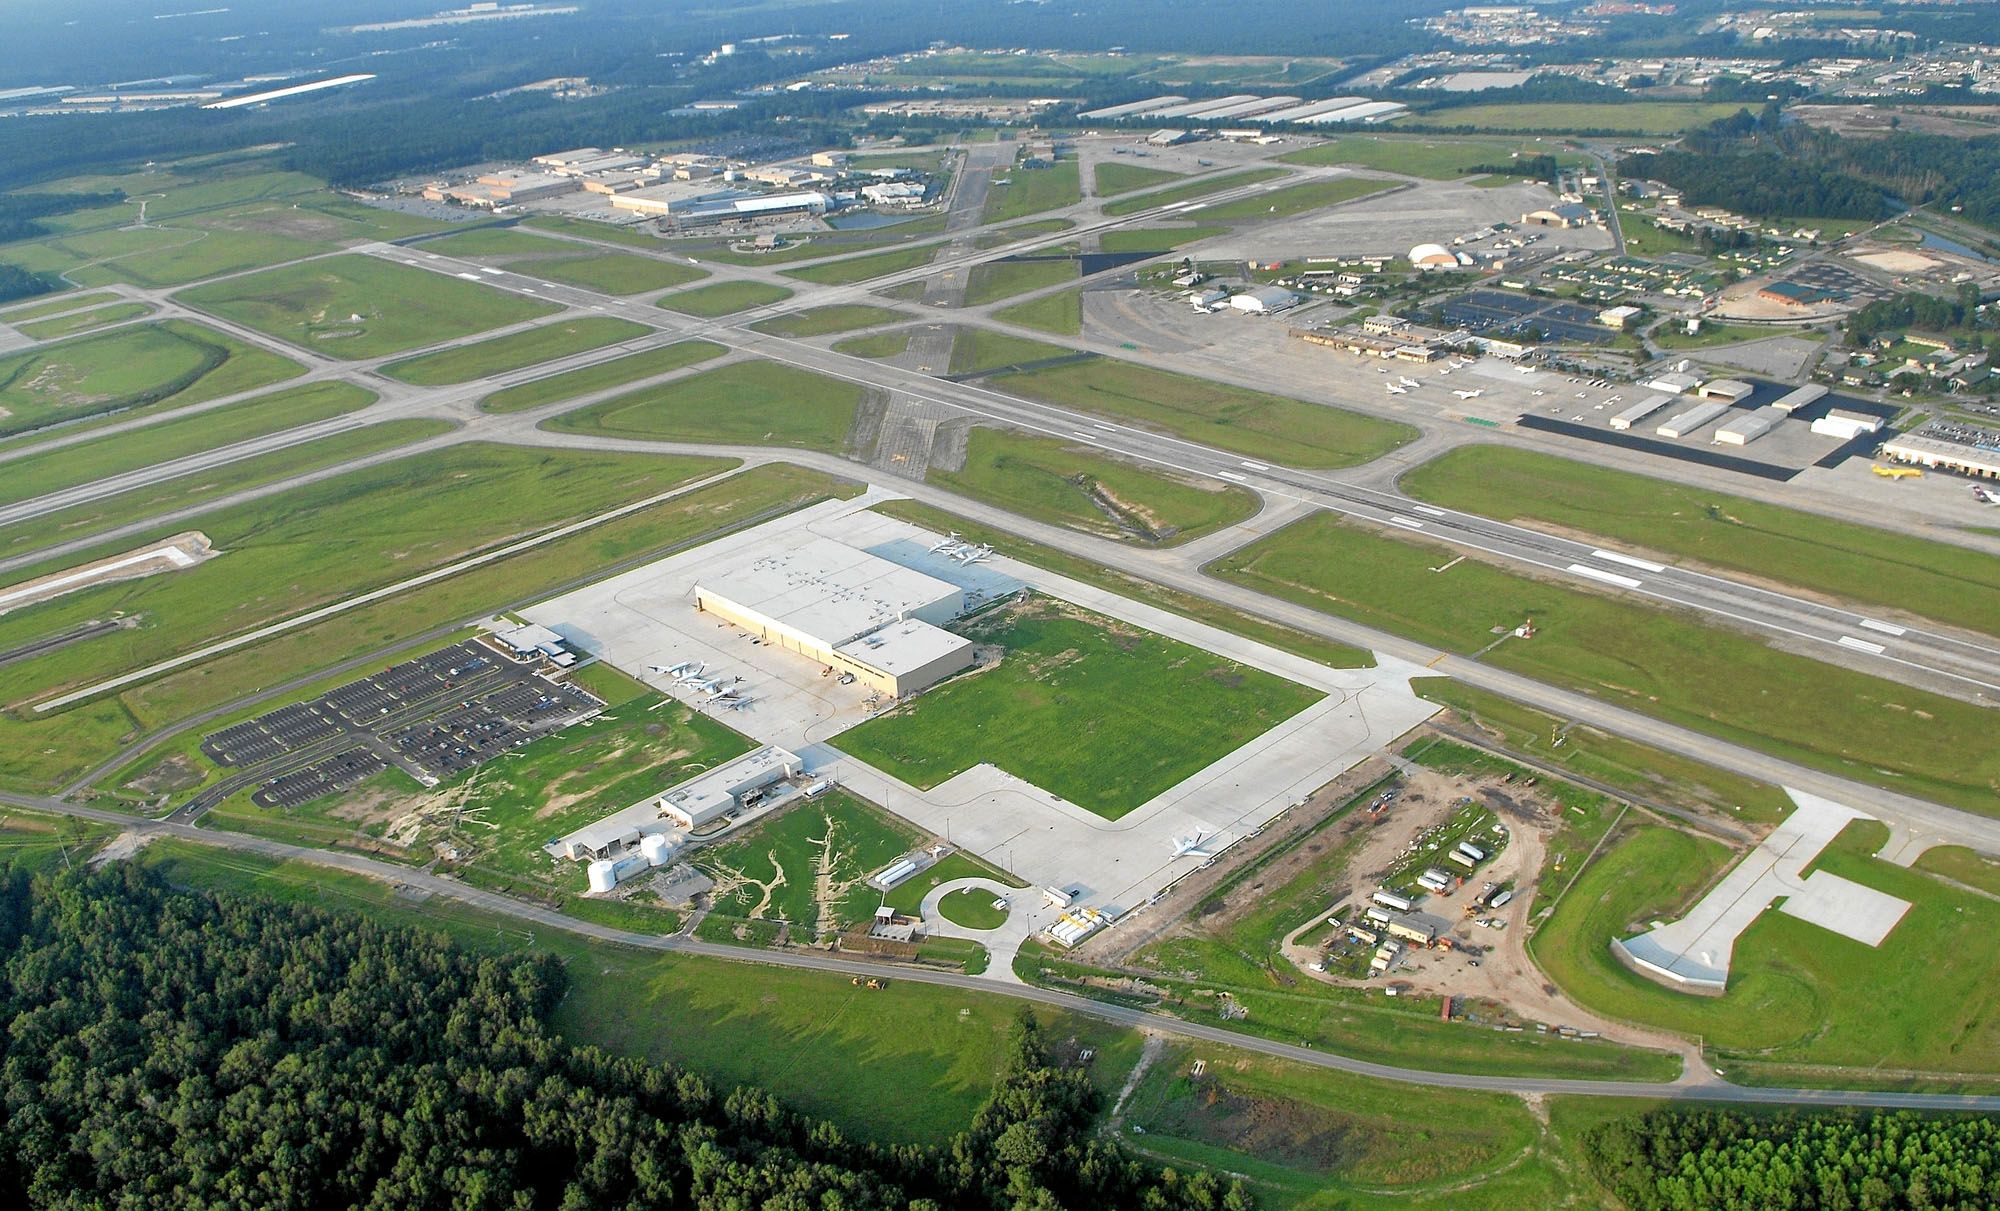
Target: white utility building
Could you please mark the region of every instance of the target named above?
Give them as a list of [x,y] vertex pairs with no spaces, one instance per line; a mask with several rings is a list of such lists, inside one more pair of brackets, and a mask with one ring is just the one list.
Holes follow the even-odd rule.
[[965,611],[964,593],[959,587],[839,542],[816,538],[796,547],[763,556],[704,577],[694,588],[696,607],[744,628],[771,644],[840,670],[892,697],[906,696],[973,664],[972,643],[940,627]]

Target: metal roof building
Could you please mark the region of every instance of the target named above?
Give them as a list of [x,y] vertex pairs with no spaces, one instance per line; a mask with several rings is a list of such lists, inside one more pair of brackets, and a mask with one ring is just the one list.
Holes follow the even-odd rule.
[[1684,437],[1729,411],[1730,405],[1724,402],[1706,402],[1688,409],[1670,418],[1655,429],[1657,435],[1672,439]]
[[1716,430],[1713,440],[1718,444],[1746,445],[1767,434],[1786,418],[1787,414],[1775,408],[1767,407],[1744,413]]

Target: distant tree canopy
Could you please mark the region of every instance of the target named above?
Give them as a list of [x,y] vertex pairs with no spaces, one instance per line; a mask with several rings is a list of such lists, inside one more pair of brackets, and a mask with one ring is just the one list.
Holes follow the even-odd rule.
[[44,274],[32,272],[14,264],[0,262],[0,303],[8,302],[53,292],[62,288],[63,284],[60,279]]
[[1846,323],[1846,336],[1851,344],[1865,344],[1879,336],[1914,329],[1925,332],[1947,334],[1975,328],[1981,319],[1978,309],[1979,291],[1976,285],[1967,282],[1953,296],[1941,297],[1918,293],[1903,293],[1869,303],[1852,314]]
[[1635,1211],[1896,1211],[1903,1208],[1963,1211],[1993,1207],[2000,1198],[2000,1121],[1990,1116],[1920,1117],[1907,1112],[1798,1113],[1752,1116],[1724,1110],[1662,1111],[1593,1128],[1584,1139],[1590,1162],[1613,1192]]
[[1081,1071],[1054,1066],[1026,1016],[993,1094],[968,1129],[942,1148],[880,1147],[848,1141],[831,1124],[806,1120],[756,1088],[723,1093],[689,1072],[564,1044],[544,1024],[568,983],[556,959],[475,955],[444,937],[302,905],[173,890],[156,874],[128,865],[120,869],[0,883],[0,1196],[22,1208],[214,1206],[571,1209],[608,1207],[825,1209],[1136,1208],[1146,1211],[1233,1211],[1250,1205],[1239,1187],[1139,1164],[1089,1131],[1095,1093]]
[[0,244],[49,234],[49,228],[37,220],[55,215],[91,208],[115,205],[125,200],[125,193],[113,190],[104,192],[78,193],[16,193],[0,194]]

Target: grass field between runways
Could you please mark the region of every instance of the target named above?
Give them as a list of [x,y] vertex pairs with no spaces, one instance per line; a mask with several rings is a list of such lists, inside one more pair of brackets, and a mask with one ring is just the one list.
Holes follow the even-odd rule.
[[439,351],[384,366],[382,372],[418,385],[454,384],[503,373],[650,335],[655,329],[627,320],[611,317],[577,317],[557,320],[546,325]]
[[1102,209],[1105,215],[1117,217],[1200,198],[1215,193],[1242,188],[1286,175],[1282,168],[1259,168],[1202,178],[1181,185],[1107,203]]
[[45,426],[164,406],[196,403],[277,383],[304,372],[299,364],[252,347],[205,326],[177,319],[122,328],[0,358],[0,438]]
[[772,284],[752,281],[724,281],[671,294],[658,300],[658,306],[701,318],[717,318],[743,311],[784,301],[794,293],[788,288]]
[[1004,654],[997,665],[947,681],[894,711],[840,734],[834,742],[841,750],[919,787],[932,788],[983,760],[1107,819],[1117,819],[1321,699],[1318,691],[1047,597],[1030,602],[983,616],[964,631],[979,643],[999,646]]
[[175,299],[332,357],[354,359],[390,354],[538,318],[559,310],[553,304],[505,292],[455,277],[364,255],[347,255],[279,268],[181,291]]
[[1302,520],[1218,561],[1213,573],[1279,597],[1465,655],[1493,645],[1496,629],[1512,629],[1532,617],[1538,630],[1532,640],[1504,640],[1482,659],[1492,664],[1790,760],[1984,814],[2000,814],[2000,748],[1989,744],[1991,713],[1976,706],[1768,646],[1754,637],[1639,601],[1515,574],[1471,556],[1443,573],[1431,571],[1465,553],[1456,548],[1384,534],[1323,515]]
[[1090,361],[1002,376],[994,385],[1016,394],[1158,429],[1182,438],[1273,463],[1309,469],[1334,469],[1370,461],[1417,437],[1415,428],[1343,410],[1104,357]]
[[750,325],[753,330],[779,336],[798,338],[822,336],[898,322],[911,318],[906,312],[865,304],[837,304],[758,321]]
[[689,340],[624,356],[526,382],[497,391],[481,400],[481,410],[499,413],[520,411],[613,388],[638,380],[665,374],[722,356],[728,351],[724,346],[703,340]]
[[864,392],[861,386],[771,361],[758,359],[737,362],[654,387],[644,388],[552,419],[546,426],[559,431],[666,440],[794,446],[835,451],[843,450]]

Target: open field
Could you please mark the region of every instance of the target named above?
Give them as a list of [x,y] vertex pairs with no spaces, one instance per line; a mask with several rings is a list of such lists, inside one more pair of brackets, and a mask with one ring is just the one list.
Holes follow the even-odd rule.
[[[828,1117],[855,1138],[880,1142],[940,1142],[964,1127],[991,1090],[1019,1008],[1015,1000],[892,979],[880,991],[853,987],[845,977],[688,956],[671,956],[594,943],[555,931],[526,932],[515,922],[447,901],[413,903],[386,884],[308,864],[279,863],[168,840],[147,848],[143,861],[162,867],[176,883],[321,903],[393,923],[446,931],[464,945],[487,951],[551,953],[566,963],[573,986],[552,1020],[558,1034],[574,1043],[681,1066],[724,1091],[740,1084],[759,1085],[808,1115]],[[1099,1051],[1092,1078],[1113,1092],[1138,1055],[1137,1034],[1068,1014],[1041,1015],[1047,1036]]]
[[51,340],[134,319],[150,314],[154,310],[151,305],[140,302],[126,302],[44,320],[16,325],[22,333],[38,340]]
[[454,347],[383,366],[384,373],[417,385],[439,385],[459,383],[499,374],[649,335],[655,330],[644,325],[611,316],[565,317],[543,326]]
[[546,426],[561,431],[668,440],[784,445],[838,451],[843,449],[865,388],[761,358],[733,363],[672,382],[639,390],[553,418]]
[[1179,178],[1184,174],[1172,171],[1116,161],[1102,161],[1095,166],[1093,174],[1094,191],[1097,195],[1106,197],[1135,190],[1168,183]]
[[1463,553],[1454,548],[1391,536],[1319,515],[1294,524],[1213,564],[1215,574],[1305,605],[1463,654],[1492,645],[1494,627],[1511,628],[1532,616],[1538,632],[1531,641],[1506,640],[1485,657],[1490,663],[1815,767],[1989,815],[2000,811],[1992,790],[2000,781],[2000,751],[1982,741],[1992,725],[1981,708],[1767,646],[1755,638],[1633,600],[1529,578],[1469,557],[1441,576],[1428,570]]
[[1652,918],[1671,918],[1720,874],[1730,857],[1719,845],[1654,825],[1632,829],[1601,854],[1530,941],[1536,960],[1574,999],[1605,1014],[1703,1036],[1733,1079],[1815,1084],[1840,1081],[1837,1073],[1811,1071],[1813,1065],[1853,1066],[1864,1083],[1898,1083],[1906,1071],[1983,1076],[1966,1084],[2000,1087],[2000,1027],[1986,1011],[1999,963],[1990,941],[2000,923],[2000,902],[1870,857],[1887,837],[1882,825],[1862,820],[1848,826],[1813,866],[1909,901],[1913,907],[1876,949],[1770,909],[1736,940],[1728,991],[1720,998],[1691,996],[1660,987],[1625,969],[1609,951],[1609,940],[1643,930]]
[[1442,677],[1414,679],[1411,687],[1424,698],[1452,707],[1466,717],[1468,725],[1520,753],[1623,792],[1660,802],[1713,809],[1725,815],[1755,823],[1776,823],[1795,807],[1779,787],[1755,781],[1654,748],[1569,722],[1485,691]]
[[1039,236],[1055,234],[1072,229],[1076,224],[1070,220],[1059,218],[1048,218],[1028,221],[982,234],[974,239],[974,247],[983,250]]
[[[13,557],[62,541],[74,540],[173,510],[188,508],[241,490],[452,431],[452,423],[437,419],[402,419],[368,425],[224,465],[201,474],[152,483],[0,528],[0,555]],[[303,392],[333,387],[329,383],[297,389]],[[360,390],[342,385],[341,390]]]
[[835,304],[758,321],[749,326],[754,330],[774,335],[797,338],[816,337],[887,324],[910,318],[906,312],[865,304]]
[[981,218],[982,223],[1002,222],[1073,204],[1081,200],[1081,182],[1078,162],[1069,159],[1041,169],[1028,169],[1018,165],[997,175],[989,191]]
[[0,358],[0,437],[111,413],[195,403],[280,382],[304,372],[297,363],[256,349],[199,324],[173,320],[124,328]]
[[1435,126],[1503,131],[1543,131],[1561,133],[1604,131],[1653,135],[1676,133],[1730,116],[1745,106],[1739,102],[1700,102],[1644,101],[1610,105],[1582,102],[1497,103],[1455,107],[1423,112],[1402,120],[1403,124],[1422,123]]
[[1081,288],[1046,295],[1002,308],[993,313],[994,319],[1058,335],[1079,335],[1082,329]]
[[884,896],[862,881],[925,840],[917,829],[837,790],[811,802],[797,802],[725,843],[699,849],[689,860],[717,882],[711,898],[715,914],[742,919],[779,921],[788,924],[791,942],[805,943],[869,920]]
[[[107,703],[116,709],[116,720],[91,718],[99,703],[85,704],[64,713],[60,719],[79,721],[79,732],[64,749],[34,754],[26,746],[35,734],[24,729],[18,767],[0,767],[0,781],[15,768],[54,779],[67,774],[46,772],[53,761],[76,761],[79,767],[104,758],[109,726],[151,729],[357,657],[388,660],[385,648],[425,635],[437,636],[396,650],[405,657],[463,636],[464,625],[602,576],[622,563],[656,557],[832,496],[852,492],[851,486],[792,466],[760,467],[512,557],[322,621],[257,645],[131,688]],[[142,790],[131,783],[175,763],[197,772],[199,732],[186,732],[145,757],[107,774],[100,783],[117,793]],[[285,701],[301,701],[354,677],[350,671],[328,679],[322,675],[278,700],[223,715],[213,727],[251,717]],[[0,740],[13,741],[12,717],[0,715]]]
[[1464,175],[1475,165],[1509,164],[1514,157],[1552,154],[1566,163],[1584,163],[1583,157],[1559,151],[1558,145],[1529,139],[1459,139],[1435,137],[1362,135],[1336,135],[1326,142],[1278,157],[1282,162],[1300,165],[1349,165],[1438,180],[1448,180]]
[[823,285],[844,285],[857,283],[885,275],[928,265],[944,248],[945,244],[933,243],[846,258],[784,271],[787,276]]
[[835,352],[871,359],[885,359],[900,356],[907,348],[914,331],[908,328],[891,331],[847,338],[834,342],[831,347]]
[[970,307],[1073,281],[1080,275],[1080,265],[1076,260],[1066,258],[1049,260],[995,261],[974,266],[968,275],[964,302]]
[[970,432],[966,465],[957,472],[931,468],[928,480],[1031,518],[1107,537],[1150,544],[1171,545],[1255,515],[1260,505],[1256,496],[1243,488],[1183,478],[1105,456],[1085,446],[1055,439],[981,427]]
[[1298,631],[1252,616],[1056,550],[955,514],[906,499],[878,504],[876,511],[940,533],[956,531],[968,542],[1004,547],[1013,557],[1082,582],[1137,599],[1333,668],[1371,668],[1375,661],[1371,652]]
[[152,425],[8,461],[0,478],[0,503],[10,503],[210,450],[361,409],[376,400],[375,393],[345,382],[318,382],[275,392],[231,405],[178,418],[169,418]]
[[983,760],[1107,819],[1117,819],[1318,700],[1317,692],[1161,636],[1143,632],[1049,598],[981,616],[964,633],[1005,650],[998,665],[950,680],[902,707],[839,735],[841,750],[920,787],[931,788]]
[[191,288],[176,296],[180,301],[334,357],[363,358],[394,353],[530,320],[557,311],[555,306],[448,276],[367,256],[351,255],[325,259]]
[[748,281],[724,281],[669,295],[657,301],[659,306],[685,314],[705,318],[714,318],[783,301],[791,296],[792,291],[782,286]]
[[1274,463],[1308,469],[1330,469],[1365,463],[1415,438],[1417,430],[1399,423],[1107,358],[1004,376],[997,385],[1010,392],[1164,431],[1183,438]]
[[1804,511],[1528,451],[1481,445],[1458,448],[1402,476],[1401,487],[1418,499],[1503,520],[1546,523],[1624,543],[1667,558],[1684,559],[1849,601],[1874,603],[1991,634],[2000,634],[2000,558],[1959,546],[1817,516]]
[[1108,203],[1102,208],[1105,215],[1116,217],[1137,213],[1144,210],[1199,198],[1214,193],[1243,187],[1285,175],[1284,170],[1277,168],[1258,168],[1201,178],[1184,184]]
[[604,390],[630,382],[667,373],[723,355],[726,347],[704,340],[689,340],[632,354],[506,388],[485,397],[480,403],[482,410],[499,413],[519,411]]
[[108,291],[91,293],[68,290],[60,294],[39,296],[38,301],[0,308],[0,322],[15,325],[46,316],[98,306],[119,301],[124,296]]
[[1274,190],[1204,208],[1198,212],[1202,221],[1223,220],[1280,218],[1337,205],[1394,186],[1395,182],[1384,177],[1352,176],[1285,186]]
[[1032,364],[1050,359],[1074,355],[1075,351],[1065,347],[981,328],[959,328],[954,335],[949,370],[952,374],[978,374]]
[[[727,460],[551,452],[481,444],[458,446],[427,457],[420,471],[396,460],[316,483],[285,495],[217,510],[172,527],[202,530],[223,555],[183,571],[81,591],[0,617],[0,650],[117,611],[140,618],[142,625],[10,665],[10,704],[96,681],[339,598],[392,582],[474,552],[726,469]],[[23,580],[139,545],[136,539],[20,571]]]

